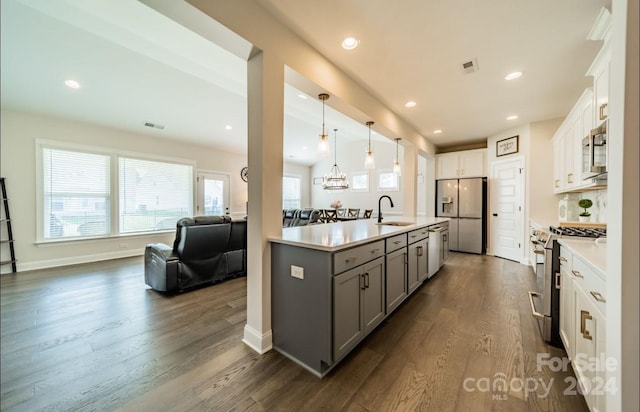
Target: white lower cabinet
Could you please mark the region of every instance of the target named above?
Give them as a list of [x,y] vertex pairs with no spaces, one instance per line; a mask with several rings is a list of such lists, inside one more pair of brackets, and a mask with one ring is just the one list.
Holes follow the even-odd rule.
[[607,391],[616,389],[613,381],[607,381],[607,367],[615,367],[615,365],[609,365],[606,356],[606,319],[605,315],[606,291],[606,285],[602,278],[587,266],[580,256],[573,254],[565,247],[561,246],[560,258],[561,290],[560,317],[560,335],[575,372],[578,384],[575,389],[583,395],[590,410],[594,412],[601,412],[606,410],[606,395]]

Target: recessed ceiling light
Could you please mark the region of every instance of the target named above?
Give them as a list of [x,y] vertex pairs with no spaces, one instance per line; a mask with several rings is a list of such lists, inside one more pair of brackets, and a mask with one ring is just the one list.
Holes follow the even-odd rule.
[[225,128],[225,130],[232,130],[232,126],[230,125],[226,125]]
[[513,115],[509,116],[505,119],[508,120],[513,120],[518,119],[518,116],[516,115]]
[[415,107],[417,103],[414,101],[409,101],[405,103],[405,107],[410,108]]
[[437,129],[433,131],[434,134],[438,134],[442,133],[442,130],[441,129]]
[[358,47],[359,43],[359,40],[353,37],[346,37],[342,42],[342,47],[347,50],[352,50]]
[[77,81],[70,79],[65,81],[65,85],[70,88],[75,89],[77,89],[81,87],[81,85]]
[[523,73],[518,71],[510,73],[506,76],[505,75],[505,80],[513,80],[518,78],[522,76]]
[[305,100],[308,99],[306,95],[302,94],[298,94],[298,97]]

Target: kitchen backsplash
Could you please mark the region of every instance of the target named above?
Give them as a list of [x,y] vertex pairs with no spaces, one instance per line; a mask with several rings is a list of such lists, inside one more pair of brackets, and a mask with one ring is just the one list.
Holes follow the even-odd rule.
[[567,218],[568,221],[578,221],[578,215],[584,210],[578,206],[578,201],[585,198],[590,199],[593,203],[592,207],[588,209],[591,215],[590,223],[607,223],[607,217],[606,209],[607,203],[607,189],[603,190],[597,190],[588,192],[569,194],[567,196],[568,203]]

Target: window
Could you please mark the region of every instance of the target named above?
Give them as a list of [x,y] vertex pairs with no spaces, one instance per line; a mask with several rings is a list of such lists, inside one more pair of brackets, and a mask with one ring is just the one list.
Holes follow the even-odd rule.
[[127,233],[157,230],[175,227],[175,222],[182,217],[191,215],[193,208],[193,167],[188,165],[119,157],[119,223],[120,233]]
[[399,191],[399,180],[398,175],[394,174],[391,170],[382,170],[378,172],[378,191]]
[[44,147],[42,151],[42,182],[43,194],[42,199],[43,225],[41,231],[43,239],[50,239],[103,236],[109,234],[111,225],[110,188],[110,157],[107,155]]
[[287,176],[283,176],[283,209],[299,209],[301,206],[301,179],[298,177]]
[[352,173],[351,184],[351,190],[355,192],[369,192],[369,173],[365,171],[363,172],[356,172]]
[[37,240],[50,241],[102,237],[159,230],[174,229],[176,221],[181,217],[193,215],[194,190],[193,165],[186,161],[155,161],[123,156],[107,149],[95,149],[71,144],[39,140],[37,144],[38,152],[38,167]]

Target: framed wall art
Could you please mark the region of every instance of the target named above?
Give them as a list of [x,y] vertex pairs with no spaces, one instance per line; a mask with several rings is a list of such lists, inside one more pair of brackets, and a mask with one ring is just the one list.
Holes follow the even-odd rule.
[[518,150],[519,135],[511,137],[501,140],[496,143],[496,156],[498,157],[510,154],[518,153],[519,148]]

